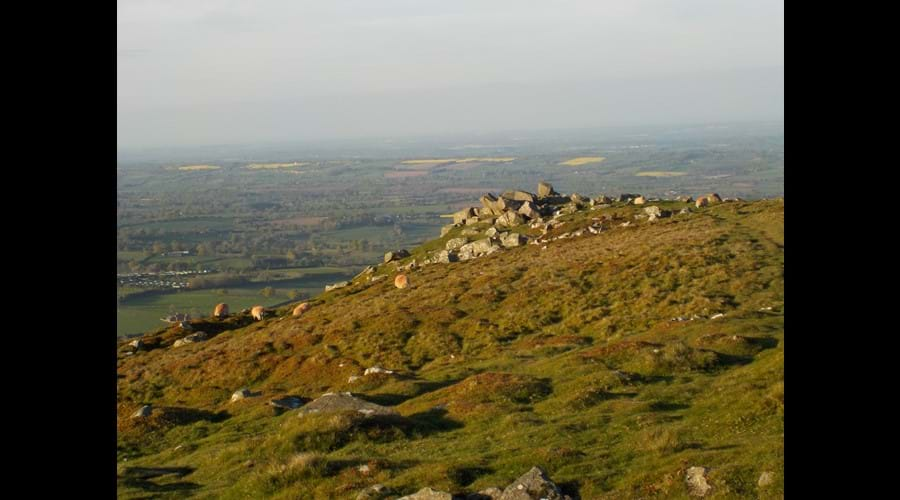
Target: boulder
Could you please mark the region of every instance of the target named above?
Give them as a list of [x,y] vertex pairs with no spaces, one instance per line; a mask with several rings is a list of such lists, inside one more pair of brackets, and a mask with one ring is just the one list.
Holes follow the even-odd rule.
[[407,257],[410,255],[408,251],[404,249],[392,251],[386,253],[384,257],[384,263],[392,262],[393,261],[402,259]]
[[540,213],[532,202],[527,201],[522,204],[522,206],[516,211],[520,214],[532,220],[540,218],[541,214]]
[[473,217],[477,215],[474,207],[469,207],[456,212],[453,215],[453,220],[455,224],[463,223],[467,219]]
[[506,199],[524,202],[535,202],[536,198],[534,194],[528,192],[516,190],[514,191],[507,191],[502,194],[501,197]]
[[329,413],[347,411],[354,411],[362,414],[368,417],[375,416],[396,416],[400,415],[394,409],[365,401],[354,396],[348,392],[341,393],[327,393],[302,407],[299,414],[301,416],[312,413]]
[[326,292],[344,287],[348,286],[351,283],[348,281],[342,281],[330,285],[326,285],[325,288],[325,292]]
[[508,211],[502,214],[495,222],[495,225],[503,227],[511,227],[523,224],[525,222],[523,217],[518,213],[514,211]]
[[177,340],[173,343],[173,347],[177,348],[187,344],[203,341],[207,339],[208,337],[206,333],[201,331],[188,335],[183,338]]
[[397,500],[453,500],[454,496],[450,493],[433,489],[429,487],[426,487],[421,489],[416,493],[398,498]]
[[499,497],[500,500],[535,500],[539,499],[554,500],[572,500],[568,495],[563,495],[558,488],[547,476],[544,470],[539,467],[534,467],[504,489],[503,493]]
[[646,198],[642,196],[638,196],[631,201],[635,205],[642,205],[646,203]]
[[476,493],[472,493],[466,496],[466,500],[499,500],[501,497],[503,492],[500,488],[494,487],[490,487],[485,489],[481,490]]
[[689,494],[692,496],[702,497],[706,495],[712,488],[707,481],[707,476],[708,469],[704,467],[695,466],[687,469],[686,478],[686,482]]
[[702,197],[698,197],[695,203],[696,208],[698,208],[705,207],[709,205],[709,199],[704,196],[700,196]]
[[240,400],[258,395],[253,393],[249,389],[243,388],[233,393],[230,399],[230,402],[235,402]]
[[383,484],[375,484],[364,489],[356,496],[356,500],[380,500],[387,497],[391,494],[391,490]]
[[309,303],[305,302],[298,305],[293,309],[292,314],[293,317],[298,317],[300,316],[307,311],[310,307]]
[[398,274],[395,278],[394,283],[395,287],[399,289],[406,289],[409,285],[409,281],[406,275],[402,274]]
[[290,396],[285,398],[275,399],[269,401],[269,405],[279,409],[285,409],[287,410],[299,408],[303,404],[303,400],[297,397]]
[[527,239],[521,234],[512,232],[508,232],[501,235],[499,239],[502,246],[505,247],[515,247],[523,245],[527,243]]
[[464,237],[454,238],[447,241],[445,245],[445,250],[456,250],[467,243],[468,239]]
[[497,235],[498,231],[495,227],[490,227],[485,231],[485,235],[489,237],[493,237]]
[[144,405],[133,414],[130,416],[133,418],[143,418],[148,417],[152,414],[152,409],[151,405]]
[[435,257],[435,262],[440,263],[446,264],[458,261],[458,257],[455,251],[444,250],[437,253]]
[[543,181],[538,183],[538,198],[544,198],[552,196],[558,196],[559,194],[554,189],[552,185]]

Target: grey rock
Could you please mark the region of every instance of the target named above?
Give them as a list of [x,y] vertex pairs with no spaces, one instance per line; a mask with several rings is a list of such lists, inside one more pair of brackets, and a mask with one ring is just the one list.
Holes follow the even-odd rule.
[[524,474],[511,484],[505,488],[499,499],[502,500],[535,500],[539,499],[556,500],[572,500],[568,495],[563,495],[558,488],[547,476],[545,471],[539,467],[534,467]]
[[455,224],[463,223],[467,219],[476,216],[475,207],[468,207],[457,212],[453,214],[453,220]]
[[493,237],[497,235],[498,231],[495,227],[490,227],[485,231],[485,235],[489,237]]
[[134,413],[131,417],[134,418],[143,418],[148,417],[152,414],[152,409],[151,405],[144,405]]
[[379,500],[391,495],[391,490],[383,484],[376,484],[366,488],[356,496],[356,500]]
[[499,500],[504,492],[499,488],[495,487],[491,487],[479,491],[476,493],[472,493],[466,496],[466,500]]
[[445,250],[457,250],[468,242],[467,238],[463,237],[458,238],[454,238],[447,241],[445,245]]
[[453,495],[450,493],[433,489],[429,487],[426,487],[413,494],[401,497],[397,500],[453,500]]
[[408,251],[404,249],[399,250],[387,252],[384,257],[384,262],[386,263],[404,258],[410,255]]
[[502,194],[501,197],[511,200],[525,202],[530,202],[534,203],[536,201],[536,197],[534,194],[523,191],[516,190],[512,191],[507,191]]
[[696,466],[687,469],[686,478],[686,482],[689,494],[692,496],[702,497],[709,493],[712,487],[707,481],[707,475],[708,469],[704,467]]
[[207,340],[208,336],[205,332],[200,331],[192,334],[188,335],[183,338],[177,340],[173,343],[173,347],[180,347],[189,344],[202,341]]
[[348,281],[340,281],[342,282],[335,283],[331,285],[326,285],[325,288],[325,292],[327,292],[336,289],[342,288],[347,286],[351,283]]
[[613,202],[609,196],[601,195],[593,199],[592,199],[590,204],[591,206],[608,205]]
[[457,255],[455,252],[451,251],[444,250],[439,252],[436,257],[436,262],[445,264],[458,261],[459,260]]
[[501,235],[500,240],[502,247],[515,247],[523,245],[527,243],[527,239],[522,235],[518,233],[509,232]]
[[770,485],[774,483],[775,477],[774,473],[768,471],[764,471],[761,475],[758,481],[758,487],[765,487]]
[[300,411],[300,416],[312,413],[329,413],[345,411],[355,411],[368,417],[375,416],[396,416],[400,415],[394,409],[365,401],[354,396],[348,392],[341,393],[327,393],[307,404]]
[[517,211],[520,214],[532,220],[539,219],[541,215],[538,210],[532,202],[525,201],[522,205]]
[[507,227],[511,227],[523,224],[525,222],[523,217],[519,213],[512,211],[508,211],[503,213],[495,222],[495,226]]
[[558,196],[558,193],[556,192],[551,184],[542,181],[538,185],[538,194],[537,192],[539,198],[544,198],[552,196]]
[[629,202],[634,199],[639,197],[642,196],[638,194],[622,193],[618,198],[618,202],[625,203]]

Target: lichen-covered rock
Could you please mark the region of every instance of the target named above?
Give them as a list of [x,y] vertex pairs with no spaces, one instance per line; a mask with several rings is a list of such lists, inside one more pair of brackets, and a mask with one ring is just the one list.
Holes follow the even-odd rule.
[[392,251],[386,253],[384,257],[384,263],[388,263],[393,261],[402,259],[407,257],[410,255],[408,251],[404,249]]
[[445,250],[457,250],[468,242],[467,238],[463,237],[453,238],[447,241],[445,245]]
[[508,211],[503,213],[500,217],[498,217],[494,224],[497,226],[506,227],[511,227],[523,224],[525,222],[523,217],[518,213],[514,211]]
[[535,500],[539,499],[556,500],[572,500],[568,495],[563,495],[557,486],[547,476],[545,471],[539,467],[535,466],[507,487],[500,496],[500,500]]
[[552,196],[558,196],[558,193],[556,192],[551,184],[542,181],[538,185],[538,198],[544,198]]
[[401,497],[397,500],[453,500],[453,495],[450,493],[433,489],[429,487],[426,487],[413,494]]
[[500,236],[500,242],[503,247],[515,247],[523,245],[527,243],[527,239],[522,235],[518,233],[510,232],[509,233],[505,233]]
[[461,224],[467,219],[472,217],[476,217],[475,207],[469,207],[456,212],[453,214],[453,218],[454,224]]
[[348,392],[341,393],[327,393],[307,404],[300,409],[300,416],[312,413],[329,413],[347,411],[354,411],[367,416],[395,416],[399,415],[394,409],[365,401],[354,396]]

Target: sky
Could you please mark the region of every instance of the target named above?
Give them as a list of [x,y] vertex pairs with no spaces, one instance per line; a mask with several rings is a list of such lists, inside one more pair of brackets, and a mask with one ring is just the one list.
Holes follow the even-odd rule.
[[696,0],[440,0],[118,0],[117,5],[117,149],[167,147],[494,132],[505,131],[784,119],[784,10],[782,1]]

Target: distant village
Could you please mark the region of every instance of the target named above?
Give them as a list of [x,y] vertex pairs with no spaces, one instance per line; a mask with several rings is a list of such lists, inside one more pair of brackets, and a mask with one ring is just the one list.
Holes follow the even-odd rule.
[[145,288],[168,288],[179,289],[188,287],[188,282],[179,280],[178,278],[194,275],[208,274],[212,271],[206,268],[202,270],[170,271],[163,271],[155,273],[127,273],[117,274],[117,278],[119,286],[125,286]]

